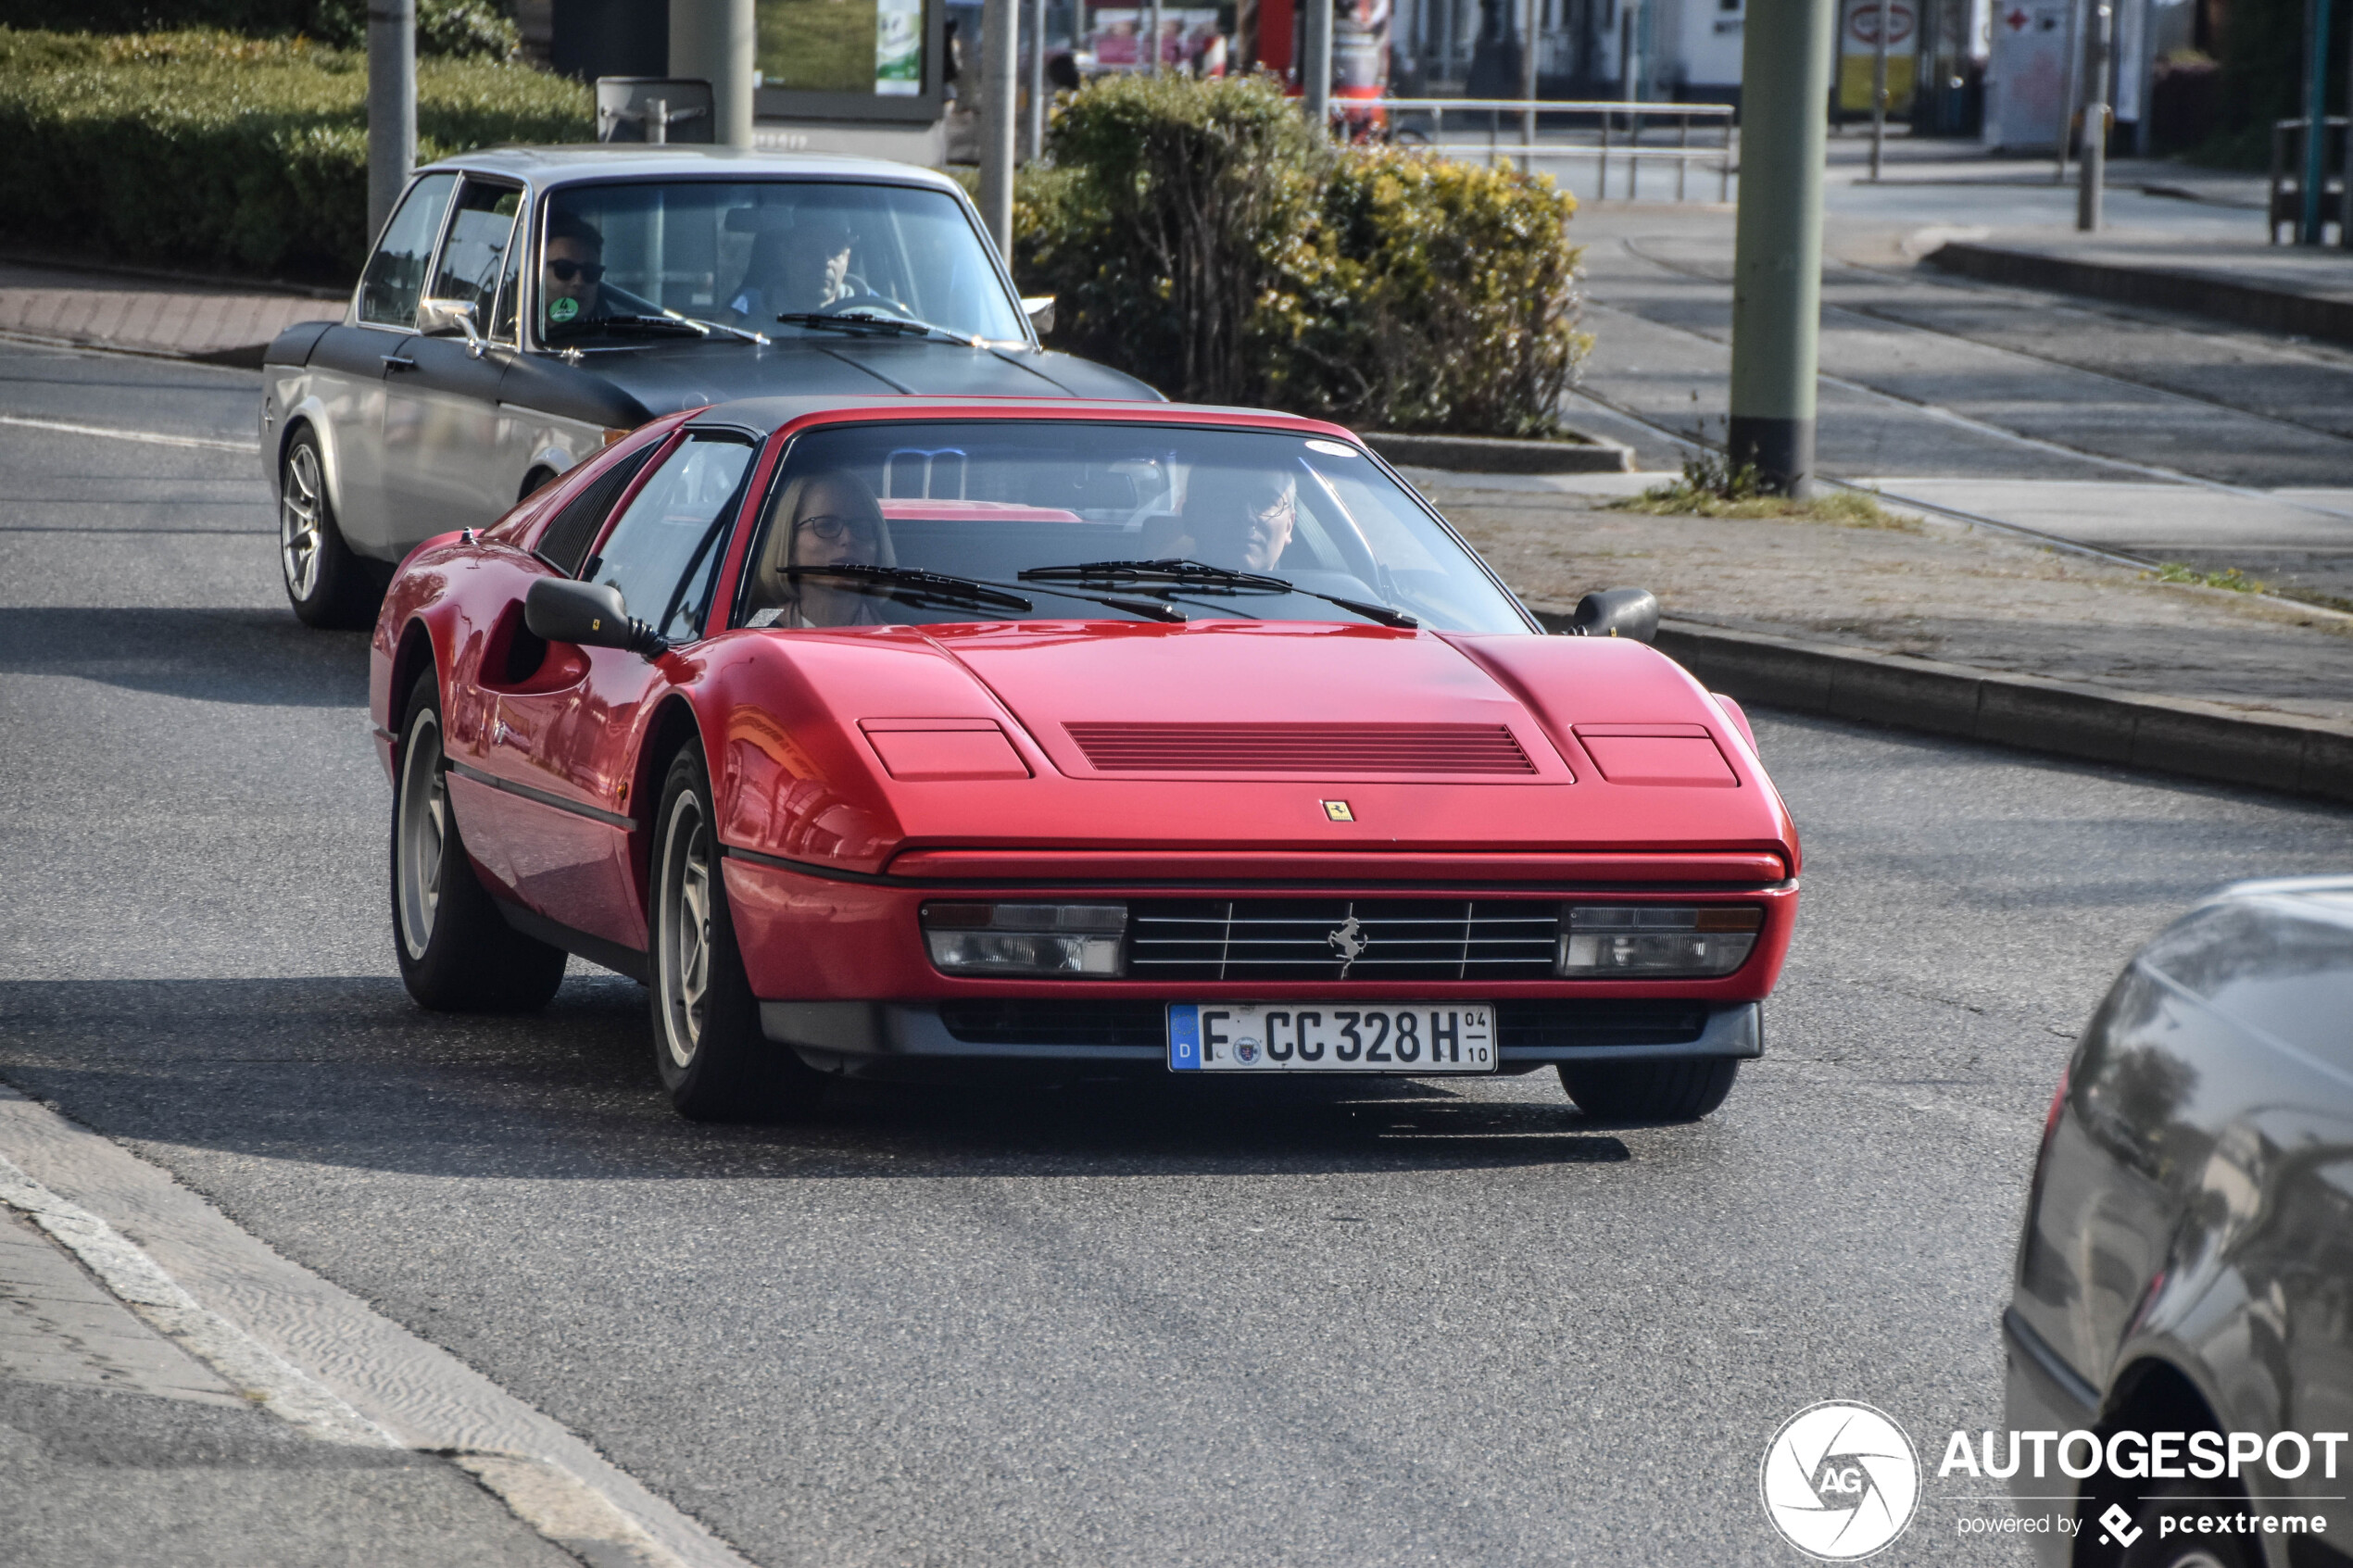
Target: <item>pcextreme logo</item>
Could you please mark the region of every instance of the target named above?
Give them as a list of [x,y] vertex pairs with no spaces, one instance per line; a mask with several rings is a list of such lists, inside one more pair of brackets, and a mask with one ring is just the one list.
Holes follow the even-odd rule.
[[1760,1471],[1760,1488],[1766,1512],[1780,1535],[1798,1550],[1821,1561],[1846,1562],[1871,1556],[1897,1539],[1911,1522],[1919,1490],[1919,1463],[1911,1441],[1893,1419],[1871,1406],[1849,1401],[1823,1401],[1801,1411],[1780,1428],[1767,1449]]

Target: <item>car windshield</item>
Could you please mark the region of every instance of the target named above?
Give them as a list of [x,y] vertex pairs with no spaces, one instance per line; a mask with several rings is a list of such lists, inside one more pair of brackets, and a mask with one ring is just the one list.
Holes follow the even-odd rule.
[[[898,185],[774,179],[578,184],[560,187],[548,197],[541,250],[536,330],[552,345],[616,348],[661,338],[703,335],[694,326],[672,319],[784,335],[887,330],[871,322],[925,323],[963,336],[998,342],[1026,341],[1018,309],[959,200],[944,191]],[[717,341],[741,342],[734,333],[711,332]],[[785,315],[805,320],[780,326]]]
[[1297,433],[1068,420],[1005,421],[866,424],[819,429],[795,437],[769,493],[745,572],[735,624],[790,627],[1015,620],[1131,619],[1164,621],[1240,619],[1365,622],[1491,633],[1529,630],[1510,596],[1436,518],[1353,445]]

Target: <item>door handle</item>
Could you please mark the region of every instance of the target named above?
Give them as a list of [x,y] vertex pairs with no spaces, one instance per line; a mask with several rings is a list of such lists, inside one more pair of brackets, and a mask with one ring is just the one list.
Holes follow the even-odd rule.
[[387,370],[412,370],[419,368],[414,360],[399,354],[387,354],[379,357]]

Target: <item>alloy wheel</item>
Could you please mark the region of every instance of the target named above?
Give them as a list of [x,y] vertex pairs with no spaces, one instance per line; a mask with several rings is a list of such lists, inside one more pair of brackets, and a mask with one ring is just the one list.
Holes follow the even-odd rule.
[[316,449],[307,440],[296,443],[285,464],[281,502],[281,563],[289,594],[297,601],[308,599],[317,588],[322,543],[323,487]]
[[659,978],[664,1019],[664,1045],[674,1065],[682,1069],[691,1065],[700,1042],[706,1019],[711,978],[711,885],[710,836],[698,798],[690,791],[678,795],[664,831],[663,875],[660,910]]
[[400,937],[411,960],[422,960],[430,943],[440,900],[448,821],[448,805],[437,715],[429,709],[419,715],[411,728],[401,775],[396,851]]

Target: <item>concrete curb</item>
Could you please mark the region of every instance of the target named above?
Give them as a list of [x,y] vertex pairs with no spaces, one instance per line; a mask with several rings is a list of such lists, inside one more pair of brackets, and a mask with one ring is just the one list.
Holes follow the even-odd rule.
[[1922,258],[1941,270],[1999,283],[2039,288],[2191,313],[2268,331],[2353,345],[2353,299],[2263,288],[2200,270],[2158,267],[2135,267],[1962,242],[1948,242]]
[[[2145,696],[2040,677],[1999,673],[1901,655],[1824,646],[1778,635],[1730,631],[1671,620],[1662,624],[1655,644],[1707,684],[1744,703],[1920,731],[2106,763],[2353,804],[2353,724],[2286,713],[2259,715],[2201,700]],[[1558,606],[1529,606],[1541,621],[1556,633],[1567,626],[1570,611]]]
[[1526,474],[1625,472],[1634,470],[1632,448],[1617,443],[1580,433],[1576,440],[1552,441],[1384,433],[1365,433],[1362,438],[1378,454],[1392,464],[1461,472]]

